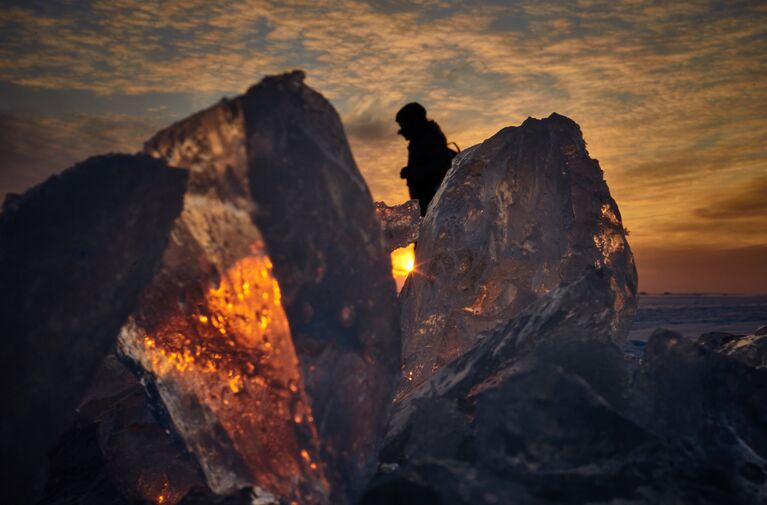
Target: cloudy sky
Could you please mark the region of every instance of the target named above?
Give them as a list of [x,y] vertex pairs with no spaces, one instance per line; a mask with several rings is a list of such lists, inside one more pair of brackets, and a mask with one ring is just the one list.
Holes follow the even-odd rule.
[[464,148],[482,141],[503,127],[557,111],[580,123],[592,157],[598,158],[622,213],[638,263],[642,291],[767,292],[767,1],[704,1],[584,0],[557,2],[526,0],[458,2],[449,0],[389,1],[176,1],[120,0],[64,1],[4,0],[0,8],[0,193],[20,192],[89,155],[113,151],[135,152],[155,131],[226,96],[238,95],[266,75],[299,68],[308,72],[307,83],[328,97],[342,115],[357,162],[376,199],[392,204],[406,200],[406,188],[397,175],[406,158],[406,143],[397,136],[393,115],[405,102],[421,101],[449,138]]

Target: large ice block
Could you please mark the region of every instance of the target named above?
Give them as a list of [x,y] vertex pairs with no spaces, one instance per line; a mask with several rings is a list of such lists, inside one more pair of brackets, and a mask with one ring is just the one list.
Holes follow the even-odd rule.
[[217,104],[158,133],[144,146],[147,153],[190,171],[189,188],[159,275],[121,335],[121,350],[148,373],[148,380],[156,385],[177,430],[197,456],[211,486],[218,492],[229,493],[245,485],[256,485],[258,493],[303,503],[352,502],[373,470],[393,383],[399,364],[399,341],[394,284],[389,271],[389,260],[370,194],[354,163],[337,114],[323,97],[304,85],[302,73],[267,78],[240,97]]
[[74,419],[74,410],[100,362],[113,345],[122,324],[137,305],[142,290],[152,281],[168,239],[169,230],[179,213],[187,179],[185,171],[169,169],[163,162],[144,155],[106,155],[91,158],[17,197],[7,200],[0,218],[0,318],[3,330],[3,351],[0,355],[0,377],[7,391],[0,423],[0,445],[3,454],[1,503],[35,503],[45,481],[46,454]]
[[563,283],[576,279],[588,267],[606,267],[613,271],[611,290],[615,293],[611,334],[617,343],[624,339],[635,312],[636,270],[617,205],[610,194],[598,162],[589,157],[578,124],[565,117],[553,114],[544,120],[528,118],[520,127],[506,127],[481,144],[465,150],[456,157],[420,228],[414,273],[402,292],[403,370],[403,388],[409,389],[427,379],[440,368],[472,346],[476,335],[512,318],[532,302]]

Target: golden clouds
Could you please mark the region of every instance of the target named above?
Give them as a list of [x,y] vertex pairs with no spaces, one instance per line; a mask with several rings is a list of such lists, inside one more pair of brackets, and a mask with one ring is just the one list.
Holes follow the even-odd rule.
[[734,247],[767,242],[767,236],[754,230],[760,224],[767,230],[767,217],[757,213],[744,220],[720,213],[704,215],[702,202],[721,201],[755,183],[767,170],[767,39],[764,35],[767,11],[759,2],[718,3],[709,1],[589,0],[559,3],[528,0],[500,4],[449,1],[389,2],[350,0],[309,2],[176,0],[164,2],[94,0],[83,9],[0,8],[0,32],[7,34],[0,44],[0,80],[28,86],[86,90],[103,94],[137,94],[153,92],[228,94],[242,91],[265,75],[300,67],[308,72],[308,83],[327,96],[342,114],[356,159],[376,198],[393,204],[406,198],[406,191],[397,174],[406,159],[405,143],[395,135],[393,115],[402,104],[415,100],[422,102],[450,138],[464,148],[486,139],[505,126],[521,123],[527,116],[546,117],[553,111],[570,116],[581,125],[592,156],[598,158],[621,209],[635,249],[646,247],[678,247],[677,242],[708,247],[726,238]]
[[696,209],[696,215],[706,219],[750,219],[767,217],[767,174],[754,180],[743,183],[732,191],[724,194],[717,199],[711,201],[708,206]]

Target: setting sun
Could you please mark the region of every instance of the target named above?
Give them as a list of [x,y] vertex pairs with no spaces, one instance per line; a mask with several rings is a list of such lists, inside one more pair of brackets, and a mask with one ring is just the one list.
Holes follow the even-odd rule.
[[393,276],[397,285],[397,291],[401,290],[406,278],[415,268],[415,244],[409,244],[408,246],[396,249],[391,253],[392,271]]

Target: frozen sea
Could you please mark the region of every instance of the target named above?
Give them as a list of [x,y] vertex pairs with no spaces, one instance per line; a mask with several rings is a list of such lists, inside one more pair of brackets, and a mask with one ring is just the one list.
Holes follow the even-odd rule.
[[714,331],[720,331],[738,334],[752,334],[757,328],[767,325],[767,295],[677,294],[648,294],[638,296],[638,311],[629,336],[629,340],[646,341],[654,329],[661,327],[676,331],[686,336],[696,337],[703,333]]

